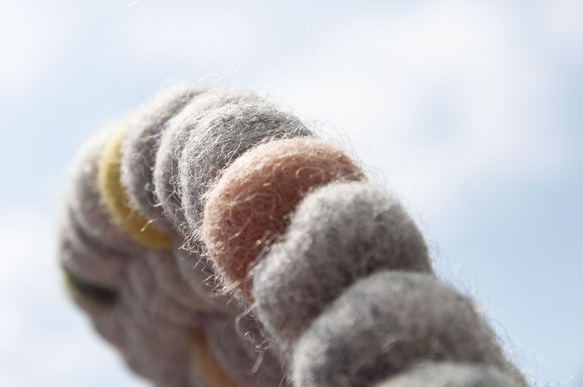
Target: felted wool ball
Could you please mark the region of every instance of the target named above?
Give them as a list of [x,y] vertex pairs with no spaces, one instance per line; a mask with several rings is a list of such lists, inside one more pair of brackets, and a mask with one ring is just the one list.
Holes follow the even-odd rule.
[[440,362],[419,365],[375,385],[375,387],[410,387],[414,386],[437,387],[526,387],[527,384],[508,375],[501,373],[499,369],[491,366],[482,366],[473,364],[463,363]]
[[92,325],[96,332],[109,343],[113,345],[121,351],[126,348],[127,342],[126,336],[120,323],[119,319],[117,306],[113,308],[103,309],[98,311],[94,309],[89,310],[84,308],[83,310],[88,314]]
[[284,138],[307,137],[313,135],[296,116],[282,111],[264,100],[257,100],[235,104],[228,104],[209,111],[198,122],[196,130],[192,130],[185,145],[178,165],[180,184],[182,188],[182,201],[189,227],[196,233],[201,225],[207,192],[221,174],[223,170],[245,152],[260,143],[271,139]]
[[[165,250],[163,251],[150,251],[144,254],[143,258],[146,262],[154,278],[157,287],[161,293],[170,298],[178,305],[188,310],[207,313],[213,313],[214,307],[207,302],[208,296],[196,292],[183,278],[178,268],[177,257],[173,250]],[[203,281],[205,277],[199,275],[196,281]],[[192,278],[198,273],[194,272]]]
[[125,345],[124,335],[118,321],[117,308],[119,301],[119,292],[114,290],[90,283],[79,277],[65,266],[61,265],[67,290],[74,301],[88,316],[94,328],[105,340],[119,348],[123,348]]
[[110,289],[117,289],[125,279],[125,270],[129,260],[129,256],[112,249],[93,236],[88,234],[76,218],[75,213],[71,210],[67,210],[62,217],[62,222],[60,226],[60,231],[59,248],[61,264],[77,277],[93,285]]
[[218,279],[210,267],[210,265],[202,255],[204,250],[200,242],[193,245],[191,243],[188,251],[182,248],[176,248],[172,251],[175,257],[176,268],[179,272],[181,281],[188,285],[190,291],[196,294],[197,297],[201,298],[209,309],[208,313],[212,316],[215,315],[224,315],[235,316],[240,313],[239,303],[231,297],[219,291],[217,283]]
[[124,359],[131,369],[157,386],[168,386],[187,387],[192,386],[190,371],[190,354],[191,350],[190,331],[160,319],[155,318],[136,297],[128,286],[122,290],[116,310],[116,314],[124,339],[124,346],[119,348]]
[[248,299],[252,300],[251,289],[248,273],[261,250],[285,231],[288,216],[306,193],[322,185],[337,181],[366,179],[359,166],[338,148],[318,140],[309,138],[298,138],[271,141],[256,147],[236,159],[230,167],[225,170],[220,179],[210,192],[206,204],[202,229],[202,237],[209,251],[209,256],[225,283],[227,289],[235,289]]
[[114,306],[118,298],[118,294],[115,290],[88,282],[77,275],[65,265],[61,265],[66,287],[70,295],[81,308],[89,314],[99,314],[106,311]]
[[188,228],[185,218],[182,200],[183,190],[179,180],[178,162],[182,157],[182,153],[191,133],[199,130],[199,123],[209,112],[224,106],[235,106],[241,103],[258,100],[259,96],[255,92],[245,90],[211,89],[193,99],[177,114],[166,123],[163,136],[161,137],[154,165],[153,180],[155,195],[167,219],[183,234],[188,234],[182,228]]
[[299,339],[293,358],[292,368],[294,384],[300,386],[350,386],[354,387],[367,386],[403,371],[420,361],[447,361],[479,364],[496,367],[503,372],[510,372],[509,363],[498,344],[494,333],[478,314],[470,301],[431,275],[398,271],[382,271],[357,282],[324,310]]
[[203,318],[203,311],[195,309],[188,308],[178,303],[163,292],[159,288],[153,273],[146,260],[140,257],[142,259],[135,259],[129,264],[126,282],[125,284],[129,291],[134,297],[134,301],[140,305],[159,321],[163,321],[176,327],[187,327],[200,326]]
[[121,180],[126,190],[131,207],[137,210],[147,218],[153,221],[151,226],[158,230],[168,233],[175,231],[164,215],[162,208],[156,205],[158,201],[154,194],[153,179],[153,171],[160,139],[170,119],[177,114],[194,98],[208,90],[207,87],[197,86],[177,85],[158,94],[154,100],[142,108],[134,118],[123,145],[121,165]]
[[368,182],[346,182],[329,184],[307,195],[298,205],[291,218],[290,224],[280,243],[267,252],[255,270],[253,294],[256,304],[256,314],[277,342],[283,352],[290,354],[292,345],[305,328],[341,293],[354,282],[379,270],[397,270],[432,273],[432,268],[424,239],[414,223],[401,206],[395,199],[384,194]]

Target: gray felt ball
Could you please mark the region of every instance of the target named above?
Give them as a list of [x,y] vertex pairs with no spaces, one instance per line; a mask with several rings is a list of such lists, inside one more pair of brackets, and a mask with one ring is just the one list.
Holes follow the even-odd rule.
[[167,295],[159,288],[154,275],[146,260],[138,258],[132,261],[128,267],[126,283],[124,285],[131,287],[131,292],[135,297],[135,301],[140,304],[151,314],[161,321],[164,321],[177,327],[189,327],[200,326],[203,318],[203,311],[189,308],[183,306]]
[[127,255],[111,249],[93,236],[86,233],[75,217],[73,212],[68,210],[62,218],[62,223],[60,229],[59,248],[61,264],[76,276],[89,283],[107,288],[114,289],[118,288],[125,280],[125,273],[126,267],[130,259]]
[[87,314],[94,329],[107,341],[118,348],[120,351],[124,351],[127,345],[125,334],[121,325],[118,311],[120,302],[120,298],[118,292],[89,283],[81,279],[65,267],[63,269],[68,290],[76,304]]
[[152,181],[158,145],[167,125],[167,121],[178,113],[195,97],[205,92],[209,88],[200,86],[177,85],[157,95],[153,101],[142,108],[132,123],[122,149],[123,156],[121,162],[121,180],[125,187],[131,206],[141,212],[144,216],[152,221],[152,226],[160,231],[173,232],[172,228],[165,218],[162,208],[154,204],[158,202],[155,197]]
[[182,189],[179,183],[178,172],[178,163],[182,156],[183,149],[192,131],[198,131],[199,122],[211,111],[225,105],[236,105],[242,102],[254,100],[259,98],[255,93],[248,91],[221,89],[212,89],[194,99],[187,105],[178,114],[168,121],[157,151],[153,176],[155,194],[166,216],[176,228],[181,228],[186,226],[182,201]]
[[182,156],[178,164],[179,179],[182,190],[182,204],[185,210],[187,220],[191,230],[196,232],[200,228],[204,206],[204,198],[211,185],[228,165],[247,150],[266,140],[276,138],[288,138],[313,135],[297,117],[282,111],[263,100],[254,101],[225,105],[210,111],[202,117],[198,123],[196,130],[192,130],[185,146],[182,152]]
[[404,372],[375,385],[374,387],[410,387],[415,386],[436,387],[526,387],[527,385],[524,380],[519,380],[501,372],[499,369],[491,366],[482,366],[464,363],[440,362],[442,363],[431,363],[418,365]]
[[190,331],[157,318],[144,308],[144,304],[138,300],[129,287],[122,289],[116,311],[117,321],[122,331],[125,345],[119,349],[126,362],[134,372],[150,380],[155,386],[172,386],[183,387],[192,386],[190,374]]
[[[150,269],[156,283],[156,287],[165,295],[182,307],[193,311],[209,313],[213,312],[214,308],[206,299],[207,297],[194,290],[184,279],[181,274],[177,265],[176,256],[172,250],[148,251],[143,257]],[[200,276],[196,281],[198,282],[202,281],[204,277]]]
[[500,347],[492,330],[475,310],[471,302],[453,289],[427,274],[392,271],[383,271],[357,282],[330,305],[314,322],[299,339],[292,363],[294,383],[303,386],[367,386],[384,378],[398,373],[422,360],[465,362],[497,367],[503,372],[510,372],[512,368]]
[[330,184],[305,197],[291,217],[291,221],[281,243],[268,252],[256,269],[254,277],[254,294],[257,315],[285,351],[320,312],[353,282],[375,271],[386,269],[433,273],[425,242],[416,226],[397,201],[381,192],[369,183],[363,182]]
[[192,245],[187,251],[183,248],[176,248],[172,251],[175,256],[176,267],[183,282],[189,286],[190,290],[203,300],[209,309],[208,313],[212,314],[236,316],[240,311],[238,302],[231,297],[222,293],[217,290],[216,277],[211,268],[209,263],[201,255],[200,250],[193,249],[193,245],[202,250],[199,243]]
[[127,344],[125,336],[119,320],[117,301],[113,306],[105,308],[103,307],[99,308],[92,302],[88,303],[75,296],[73,298],[76,302],[87,314],[93,327],[99,334],[102,337],[111,344],[117,347],[119,350],[123,350]]

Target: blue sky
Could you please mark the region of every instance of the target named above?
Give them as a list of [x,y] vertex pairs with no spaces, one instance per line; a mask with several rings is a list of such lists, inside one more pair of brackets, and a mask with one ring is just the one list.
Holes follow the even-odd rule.
[[91,133],[148,99],[165,86],[180,81],[253,88],[297,112],[325,137],[347,145],[366,165],[375,182],[397,193],[419,224],[430,245],[440,276],[474,298],[505,342],[505,348],[538,385],[583,387],[583,282],[579,277],[583,269],[583,208],[579,202],[583,195],[583,2],[575,0],[513,2],[495,1],[340,1],[214,2],[108,0],[99,2],[0,0],[0,168],[3,185],[0,195],[0,240],[4,247],[0,267],[0,386],[145,385],[127,371],[115,352],[95,335],[83,315],[65,298],[56,265],[56,226],[69,166],[77,149]]

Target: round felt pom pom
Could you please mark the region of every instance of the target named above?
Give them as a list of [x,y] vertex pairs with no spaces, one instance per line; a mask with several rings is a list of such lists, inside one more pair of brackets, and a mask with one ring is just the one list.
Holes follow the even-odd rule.
[[241,156],[226,170],[214,188],[210,191],[205,209],[202,230],[202,237],[208,248],[211,259],[224,280],[227,289],[235,289],[248,299],[252,299],[248,273],[259,253],[285,231],[289,215],[307,192],[318,187],[332,182],[348,180],[363,180],[365,177],[359,166],[338,148],[318,140],[307,138],[298,138],[273,141],[260,145]]
[[432,363],[422,364],[393,377],[391,377],[380,383],[375,385],[375,387],[408,387],[413,386],[436,387],[441,387],[445,386],[452,387],[527,387],[523,380],[519,380],[501,372],[497,368],[490,366],[485,366],[463,363],[440,362],[442,363]]
[[396,270],[432,273],[432,266],[423,237],[412,220],[399,203],[367,182],[344,182],[325,186],[306,196],[297,207],[282,241],[268,252],[257,267],[254,274],[254,298],[256,302],[258,317],[276,339],[285,353],[288,347],[324,308],[328,305],[354,282],[378,270]]
[[506,357],[497,342],[495,334],[476,311],[470,301],[432,276],[425,274],[394,271],[384,271],[359,281],[340,296],[316,319],[298,340],[293,359],[293,377],[295,384],[303,386],[343,386],[364,387],[401,372],[421,361],[445,361],[473,363],[497,367],[504,372],[510,371]]

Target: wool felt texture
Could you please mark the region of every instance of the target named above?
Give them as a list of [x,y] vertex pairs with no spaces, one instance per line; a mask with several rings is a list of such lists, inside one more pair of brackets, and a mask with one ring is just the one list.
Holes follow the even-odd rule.
[[204,117],[206,112],[210,112],[222,107],[229,106],[235,107],[241,103],[258,100],[259,98],[256,94],[250,91],[223,89],[212,89],[196,97],[179,113],[169,120],[160,141],[154,164],[153,180],[155,195],[167,219],[180,231],[187,226],[182,200],[182,187],[179,181],[178,163],[182,158],[183,149],[189,138],[191,132],[199,130],[200,122]]
[[[230,318],[221,317],[207,320],[205,327],[208,343],[222,367],[232,374],[237,380],[241,380],[246,385],[254,385],[261,386],[282,383],[282,375],[281,364],[271,351],[261,347],[263,340],[261,334],[261,326],[254,320],[240,319],[234,325]],[[261,366],[262,372],[254,372],[257,366]],[[244,336],[239,332],[245,332]]]
[[[213,312],[215,303],[210,303],[209,300],[211,288],[203,283],[198,284],[200,289],[205,291],[204,293],[196,292],[183,280],[176,261],[176,254],[172,251],[165,251],[157,252],[149,252],[144,255],[145,260],[153,277],[153,280],[162,293],[173,299],[175,303],[189,310],[200,312]],[[192,282],[200,282],[209,276],[193,267],[190,272],[193,274],[191,277]]]
[[85,281],[73,273],[69,268],[62,264],[61,266],[64,276],[66,287],[72,298],[85,310],[89,313],[93,310],[103,311],[114,305],[117,299],[117,292],[109,288],[97,285],[93,283]]
[[[71,280],[67,274],[67,286],[73,300],[88,316],[92,325],[96,332],[109,343],[113,345],[118,349],[125,348],[126,343],[126,339],[119,322],[117,311],[115,305],[118,305],[118,294],[110,294],[104,298],[103,294],[99,295],[99,299],[95,297],[94,290],[88,288],[89,285],[77,279]],[[103,289],[97,291],[103,292]]]
[[310,326],[298,342],[293,361],[294,378],[303,386],[367,386],[383,377],[394,375],[406,369],[419,360],[454,361],[497,366],[505,372],[507,361],[491,330],[474,310],[471,302],[430,275],[387,270],[372,275],[357,282],[333,302]]
[[265,102],[252,101],[235,105],[229,104],[213,110],[201,118],[197,130],[192,130],[179,161],[179,172],[180,184],[183,190],[182,203],[185,209],[186,217],[191,230],[195,231],[199,230],[205,203],[205,195],[215,180],[226,167],[243,153],[261,142],[267,141],[271,139],[310,136],[311,132],[294,116],[281,111],[274,106]]
[[523,385],[514,379],[502,373],[494,367],[472,365],[447,362],[437,363],[417,366],[397,376],[389,378],[374,387],[407,387],[412,386],[441,387],[445,386],[452,387],[514,387]]
[[413,222],[396,200],[385,195],[369,183],[350,182],[330,184],[312,193],[301,202],[291,217],[291,221],[283,240],[269,251],[256,267],[254,277],[254,291],[257,316],[276,340],[280,349],[285,353],[291,353],[290,348],[303,331],[346,287],[376,271],[384,269],[433,273],[424,238]]
[[202,375],[199,379],[199,383],[204,383],[205,380],[208,386],[225,387],[238,387],[241,385],[232,378],[229,374],[225,372],[218,360],[213,354],[210,347],[204,330],[194,330],[192,337],[192,361],[198,375]]
[[525,379],[504,354],[493,332],[468,299],[435,278],[422,234],[397,200],[368,182],[362,168],[341,149],[316,138],[300,119],[250,91],[180,85],[162,93],[120,122],[96,135],[81,151],[74,164],[60,231],[60,257],[67,286],[74,301],[86,312],[97,332],[115,346],[131,369],[157,386],[413,386],[417,385],[526,386]]
[[140,109],[140,114],[136,115],[133,123],[129,129],[122,153],[121,172],[121,180],[128,193],[128,197],[132,208],[136,208],[148,219],[152,220],[151,227],[169,233],[173,232],[173,228],[166,220],[161,206],[156,206],[157,201],[153,191],[153,172],[157,151],[162,133],[166,128],[169,119],[177,114],[194,98],[208,90],[205,86],[177,85],[161,93],[150,103]]
[[243,293],[247,299],[251,298],[251,285],[247,277],[250,267],[260,251],[266,248],[274,239],[286,230],[286,216],[290,214],[304,195],[311,189],[336,181],[347,180],[361,180],[365,178],[364,174],[358,166],[340,150],[329,144],[309,138],[298,138],[272,141],[258,146],[238,158],[230,167],[225,170],[215,187],[209,192],[204,214],[202,237],[226,287]]
[[132,261],[128,268],[127,279],[127,284],[131,287],[136,299],[136,302],[140,304],[159,320],[164,321],[175,326],[188,327],[200,325],[202,314],[198,310],[185,307],[181,305],[162,291],[159,287],[153,273],[145,259],[137,259]]
[[115,289],[124,281],[127,262],[129,258],[126,254],[120,253],[109,248],[94,237],[86,233],[72,212],[69,210],[63,214],[59,244],[60,256],[63,267],[67,268],[71,273],[84,280],[101,287]]
[[[215,380],[231,379],[218,360],[214,352],[210,350],[209,344],[202,328],[183,329],[177,324],[168,323],[168,316],[161,316],[158,310],[144,304],[137,299],[140,289],[136,289],[131,282],[126,282],[119,294],[107,289],[97,287],[81,280],[64,268],[68,288],[74,300],[90,317],[95,328],[105,339],[120,349],[122,355],[129,367],[137,373],[150,379],[158,385],[183,386],[216,386]],[[200,368],[200,364],[192,364],[192,358],[203,360],[204,368]]]
[[156,385],[167,385],[186,386],[190,385],[189,360],[191,348],[189,341],[190,331],[161,320],[144,308],[130,288],[126,288],[120,295],[120,300],[115,309],[117,319],[124,341],[124,346],[120,348],[122,356],[132,370],[150,380]]
[[[119,228],[113,224],[113,219],[103,201],[98,181],[99,167],[99,162],[106,144],[123,123],[109,126],[92,136],[80,150],[72,166],[70,185],[66,197],[66,206],[72,213],[81,230],[93,239],[108,247],[112,250],[129,256],[143,252],[147,249],[125,232],[120,232]],[[62,227],[64,231],[68,227]]]
[[122,145],[127,135],[130,124],[123,126],[109,141],[104,148],[99,165],[98,181],[104,204],[109,211],[114,222],[120,226],[127,232],[137,241],[149,248],[156,249],[171,249],[172,243],[169,235],[161,232],[150,226],[150,221],[130,205],[130,200],[126,193],[126,189],[120,180],[121,174]]
[[237,315],[240,311],[238,302],[228,295],[220,291],[218,285],[219,281],[213,272],[209,262],[202,258],[206,250],[198,243],[193,245],[190,241],[188,251],[182,248],[176,248],[173,252],[175,259],[175,264],[164,262],[167,266],[173,266],[178,270],[179,278],[176,283],[182,283],[187,285],[190,293],[191,291],[204,301],[204,304],[199,307],[207,308],[209,312],[224,313],[230,315]]

